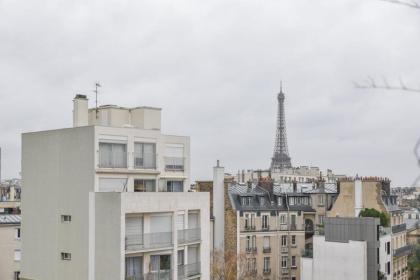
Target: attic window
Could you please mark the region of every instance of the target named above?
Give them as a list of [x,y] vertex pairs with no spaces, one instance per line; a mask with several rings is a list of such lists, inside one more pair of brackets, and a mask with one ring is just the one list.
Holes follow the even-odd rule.
[[244,206],[249,206],[251,205],[251,201],[252,197],[242,197],[241,200],[241,204]]
[[266,197],[262,196],[260,198],[260,204],[261,206],[265,204],[265,198]]
[[282,197],[280,196],[277,197],[278,206],[281,206],[282,204]]

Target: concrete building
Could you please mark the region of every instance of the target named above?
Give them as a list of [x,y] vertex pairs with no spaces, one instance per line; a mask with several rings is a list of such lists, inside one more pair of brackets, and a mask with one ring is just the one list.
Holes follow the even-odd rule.
[[12,179],[8,180],[5,180],[0,183],[0,213],[11,214],[19,214],[20,212],[21,185],[21,180],[17,179]]
[[1,214],[0,217],[0,279],[5,280],[18,280],[20,273],[21,249],[20,238],[21,240],[21,231],[20,227],[21,223],[21,219],[20,215],[5,214]]
[[408,280],[407,258],[411,252],[411,246],[407,244],[406,225],[404,222],[402,210],[397,206],[397,196],[391,194],[390,181],[386,179],[374,177],[361,178],[357,177],[344,179],[340,181],[340,192],[332,208],[328,213],[328,217],[358,217],[361,210],[368,208],[373,208],[380,212],[385,213],[390,217],[392,258],[391,273],[393,280]]
[[161,134],[161,109],[148,107],[127,108],[110,105],[88,110],[88,101],[85,96],[79,95],[74,99],[73,128],[27,133],[22,135],[22,171],[24,191],[22,199],[22,246],[23,250],[21,279],[41,280],[94,279],[108,280],[167,279],[201,279],[206,280],[210,278],[210,259],[209,194],[189,192],[190,172],[190,137]]
[[[363,280],[389,279],[384,277],[380,269],[381,258],[384,262],[391,254],[390,249],[388,244],[388,250],[381,250],[379,219],[375,218],[325,218],[325,236],[320,235],[314,236],[314,243],[313,254],[311,252],[302,257],[302,280],[326,280],[345,279],[352,280],[354,279]],[[390,261],[387,262],[388,269],[390,269]]]

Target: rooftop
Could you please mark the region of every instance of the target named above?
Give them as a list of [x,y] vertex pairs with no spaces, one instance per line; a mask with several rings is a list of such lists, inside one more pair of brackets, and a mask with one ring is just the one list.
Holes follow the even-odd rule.
[[3,224],[15,224],[19,225],[21,222],[21,216],[19,215],[7,214],[5,215],[0,215],[0,225]]

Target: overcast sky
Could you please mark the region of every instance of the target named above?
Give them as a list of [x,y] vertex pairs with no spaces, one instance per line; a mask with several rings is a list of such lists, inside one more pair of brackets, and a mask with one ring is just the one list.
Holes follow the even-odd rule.
[[102,82],[99,104],[115,104],[125,106],[149,105],[163,108],[163,133],[191,136],[192,179],[210,179],[216,159],[220,159],[229,172],[236,173],[238,169],[267,168],[273,151],[279,80],[283,79],[286,96],[286,114],[289,149],[293,165],[315,165],[324,170],[328,168],[339,174],[389,177],[396,186],[411,184],[420,171],[413,153],[414,145],[420,135],[420,95],[399,92],[365,91],[355,89],[351,82],[362,80],[368,75],[380,78],[383,74],[391,83],[402,77],[407,85],[420,87],[420,11],[376,0],[272,0],[150,1],[98,0],[46,1],[0,0],[0,122],[3,178],[20,176],[20,136],[22,132],[68,127],[72,125],[72,99],[76,93],[89,94],[90,105],[94,107],[94,96],[91,91],[96,80]]

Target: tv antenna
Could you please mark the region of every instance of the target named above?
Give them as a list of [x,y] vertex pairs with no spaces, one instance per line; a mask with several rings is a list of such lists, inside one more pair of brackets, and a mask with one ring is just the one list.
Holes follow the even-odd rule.
[[96,120],[98,117],[98,88],[102,86],[99,84],[101,83],[97,82],[95,84],[95,91],[94,89],[95,95],[95,106],[96,116]]

